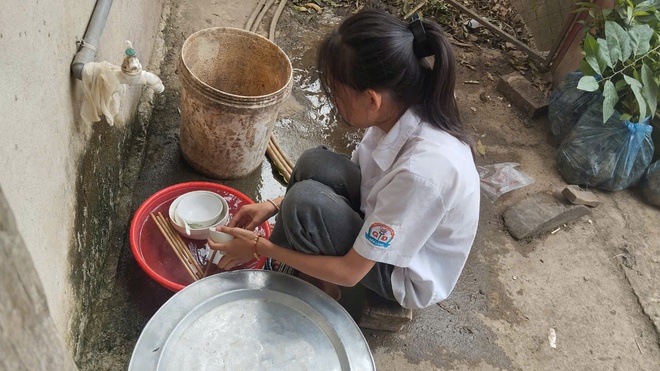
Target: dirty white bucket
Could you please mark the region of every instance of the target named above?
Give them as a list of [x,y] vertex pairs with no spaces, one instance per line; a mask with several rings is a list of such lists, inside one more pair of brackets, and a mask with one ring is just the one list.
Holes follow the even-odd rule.
[[266,38],[248,31],[232,28],[209,28],[194,33],[184,42],[179,61],[178,69],[181,85],[181,108],[180,147],[185,160],[200,173],[217,179],[232,179],[246,176],[261,164],[281,104],[290,95],[292,82],[292,66],[286,54],[276,45]]

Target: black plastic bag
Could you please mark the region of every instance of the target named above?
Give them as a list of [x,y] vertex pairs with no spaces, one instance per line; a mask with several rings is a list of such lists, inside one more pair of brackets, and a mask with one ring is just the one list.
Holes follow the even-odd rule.
[[641,189],[646,201],[653,205],[660,206],[660,161],[655,161],[648,169],[644,178],[641,183]]
[[596,99],[600,97],[599,92],[588,92],[577,89],[578,82],[584,75],[580,72],[574,72],[567,75],[566,77],[554,91],[551,95],[548,110],[549,121],[551,126],[551,131],[557,143],[561,144],[565,138],[570,132],[584,113]]
[[621,113],[615,112],[606,123],[602,123],[602,101],[598,100],[592,103],[560,146],[557,156],[557,163],[562,176],[568,183],[598,188],[610,191],[619,191],[635,185],[639,182],[651,162],[654,150],[654,146],[651,137],[652,128],[645,119],[640,125],[620,120]]

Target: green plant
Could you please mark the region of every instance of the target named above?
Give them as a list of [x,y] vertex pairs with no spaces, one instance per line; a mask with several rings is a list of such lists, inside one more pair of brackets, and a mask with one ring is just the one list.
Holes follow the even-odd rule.
[[582,23],[589,29],[583,41],[583,50],[584,58],[581,64],[581,71],[584,75],[578,85],[578,89],[586,91],[600,91],[604,97],[603,106],[603,122],[607,121],[616,110],[622,113],[621,120],[628,120],[634,122],[641,122],[656,113],[658,99],[660,76],[660,37],[658,32],[660,23],[660,0],[635,1],[631,0],[615,0],[614,8],[602,10],[592,3],[586,2],[577,3],[579,7],[576,12],[589,12],[590,20]]

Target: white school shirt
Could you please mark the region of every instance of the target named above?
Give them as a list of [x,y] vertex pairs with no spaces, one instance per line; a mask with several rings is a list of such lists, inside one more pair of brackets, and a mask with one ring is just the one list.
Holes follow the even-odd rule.
[[446,299],[454,287],[466,261],[476,234],[479,215],[480,191],[480,182],[469,146],[454,137],[423,122],[409,109],[388,133],[376,127],[369,128],[359,146],[353,154],[352,161],[360,166],[362,176],[361,187],[361,209],[365,216],[365,222],[353,248],[362,256],[373,261],[387,263],[395,266],[391,278],[393,292],[397,301],[406,308],[423,308]]

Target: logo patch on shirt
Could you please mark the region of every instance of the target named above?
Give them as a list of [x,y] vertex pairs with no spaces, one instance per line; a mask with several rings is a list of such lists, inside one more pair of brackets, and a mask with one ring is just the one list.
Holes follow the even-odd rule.
[[369,228],[365,234],[366,239],[372,244],[376,246],[384,248],[388,248],[395,235],[394,230],[390,227],[384,224],[380,223],[373,223]]

